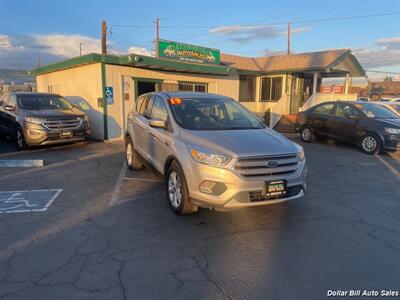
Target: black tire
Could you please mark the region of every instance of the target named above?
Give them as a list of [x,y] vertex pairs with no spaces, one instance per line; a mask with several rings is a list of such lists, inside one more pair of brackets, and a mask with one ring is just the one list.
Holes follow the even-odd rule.
[[138,170],[142,169],[143,165],[141,161],[138,157],[136,152],[134,148],[132,140],[130,136],[127,136],[125,140],[125,155],[127,167],[131,170]]
[[[186,181],[183,170],[179,164],[175,161],[173,161],[170,166],[168,171],[165,176],[166,186],[166,195],[168,203],[170,208],[175,214],[182,215],[192,214],[198,211],[198,207],[190,202],[188,190]],[[173,182],[173,177],[177,175],[175,185]],[[180,194],[181,199],[177,198],[177,194]]]
[[360,146],[362,151],[367,154],[371,155],[375,155],[380,153],[382,148],[382,144],[381,140],[378,135],[377,135],[373,133],[365,133],[367,134],[363,135],[360,141]]
[[16,141],[17,148],[19,151],[26,150],[28,148],[26,143],[25,140],[24,134],[22,128],[18,126],[16,129],[15,137]]
[[315,141],[315,135],[312,129],[308,125],[304,125],[306,126],[301,127],[300,132],[299,131],[301,139],[303,142],[310,143]]

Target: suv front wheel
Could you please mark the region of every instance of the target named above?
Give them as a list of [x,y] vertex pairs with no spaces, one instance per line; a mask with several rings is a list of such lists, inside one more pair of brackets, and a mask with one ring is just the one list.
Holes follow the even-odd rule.
[[191,214],[197,212],[198,207],[194,205],[190,202],[186,180],[182,169],[179,164],[175,161],[173,161],[166,175],[166,192],[169,206],[175,213],[180,215]]
[[16,130],[16,142],[18,150],[21,151],[27,149],[27,146],[25,140],[24,134],[22,128],[18,126]]
[[362,151],[367,154],[373,155],[375,154],[379,154],[381,150],[382,144],[380,139],[376,134],[370,133],[366,133],[361,139],[361,143],[360,141]]
[[127,167],[131,170],[140,170],[143,166],[142,162],[140,160],[137,156],[136,152],[133,145],[132,140],[130,136],[128,136],[126,137],[125,146],[126,161]]

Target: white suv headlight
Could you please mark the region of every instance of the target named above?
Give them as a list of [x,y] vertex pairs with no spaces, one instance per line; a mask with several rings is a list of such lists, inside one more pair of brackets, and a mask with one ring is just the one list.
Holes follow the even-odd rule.
[[193,159],[198,162],[201,163],[209,165],[218,166],[224,166],[231,160],[230,156],[213,153],[207,150],[192,146],[188,146],[189,151]]
[[385,133],[392,134],[400,134],[400,129],[396,128],[387,128],[385,127],[384,129]]
[[33,117],[26,117],[24,118],[25,122],[28,122],[34,124],[38,124],[38,125],[42,124],[43,120],[44,119]]
[[300,151],[300,152],[297,153],[297,158],[299,162],[303,162],[305,159],[305,155],[303,147]]

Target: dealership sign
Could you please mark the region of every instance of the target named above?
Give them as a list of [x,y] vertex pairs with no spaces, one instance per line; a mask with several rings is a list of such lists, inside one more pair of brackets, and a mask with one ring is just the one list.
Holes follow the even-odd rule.
[[204,47],[164,40],[158,40],[158,56],[166,58],[174,59],[187,62],[203,63],[214,64],[220,64],[220,51],[217,49],[206,48]]

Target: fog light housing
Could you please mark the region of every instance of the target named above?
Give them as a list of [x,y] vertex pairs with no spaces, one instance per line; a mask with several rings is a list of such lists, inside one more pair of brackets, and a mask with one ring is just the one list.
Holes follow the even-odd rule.
[[40,135],[40,132],[35,130],[28,130],[28,134],[32,136],[36,136]]
[[212,195],[218,196],[225,192],[227,189],[226,185],[222,183],[208,180],[205,180],[200,184],[198,188],[200,192]]

